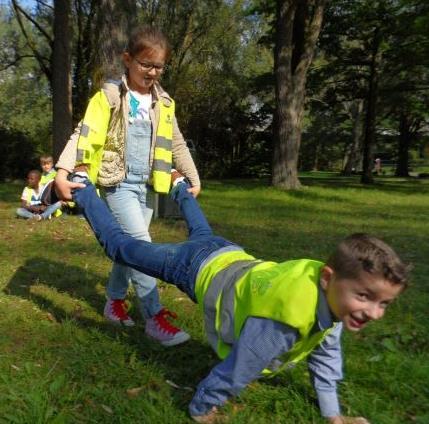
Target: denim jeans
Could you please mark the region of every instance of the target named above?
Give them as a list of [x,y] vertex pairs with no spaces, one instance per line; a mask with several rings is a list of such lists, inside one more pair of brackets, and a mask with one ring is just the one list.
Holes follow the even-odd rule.
[[[48,219],[50,215],[51,215],[57,210],[62,207],[61,206],[61,202],[56,202],[55,204],[49,205],[41,215],[42,219]],[[38,214],[34,213],[24,208],[18,208],[16,212],[19,217],[27,219],[33,218],[35,216],[40,214]]]
[[[152,193],[146,184],[149,176],[149,156],[152,130],[150,121],[137,121],[128,125],[126,152],[127,175],[125,180],[117,186],[105,188],[105,197],[110,210],[125,233],[139,240],[151,241],[149,229],[153,211],[151,207],[152,199]],[[130,279],[133,284],[138,301],[140,311],[145,318],[149,318],[157,314],[162,308],[160,302],[155,278],[144,274],[136,270],[115,262],[112,267],[107,286],[107,296],[112,299],[125,299]]]
[[95,189],[91,184],[83,189],[75,190],[73,198],[83,210],[86,218],[90,224],[97,238],[110,258],[124,265],[132,267],[146,274],[175,285],[195,302],[195,283],[200,264],[213,252],[223,247],[235,245],[233,243],[219,236],[214,236],[208,223],[197,202],[191,194],[187,192],[188,185],[179,183],[172,192],[172,196],[178,203],[183,216],[187,223],[189,236],[187,241],[180,243],[153,243],[136,239],[124,233],[111,214],[105,203],[96,195]]

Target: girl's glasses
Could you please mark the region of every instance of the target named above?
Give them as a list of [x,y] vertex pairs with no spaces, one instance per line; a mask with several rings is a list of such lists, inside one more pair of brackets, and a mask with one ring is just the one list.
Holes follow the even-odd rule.
[[162,64],[164,65],[157,64],[141,61],[135,58],[133,58],[138,64],[141,70],[147,72],[151,71],[154,68],[157,73],[161,73],[167,69],[166,65]]

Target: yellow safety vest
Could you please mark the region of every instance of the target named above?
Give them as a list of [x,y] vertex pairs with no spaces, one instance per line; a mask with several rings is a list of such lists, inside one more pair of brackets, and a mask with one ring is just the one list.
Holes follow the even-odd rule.
[[[280,263],[256,261],[254,257],[241,251],[235,251],[221,254],[205,265],[198,275],[195,288],[196,298],[204,313],[205,326],[209,342],[222,360],[228,355],[235,340],[239,338],[242,328],[247,318],[251,316],[271,319],[285,324],[296,329],[300,337],[291,350],[281,358],[283,364],[276,372],[305,358],[316,346],[320,344],[333,327],[326,330],[312,333],[316,318],[319,274],[323,263],[304,259]],[[239,275],[232,283],[230,276]],[[273,372],[266,369],[265,373]]]
[[40,182],[40,184],[45,185],[50,181],[54,179],[57,173],[54,169],[52,172],[51,170],[48,174],[44,175],[42,174]]
[[[111,108],[107,97],[102,89],[91,98],[83,119],[77,149],[77,164],[86,164],[90,166],[88,172],[91,182],[96,183],[98,174],[103,157],[104,146],[107,136],[111,114]],[[173,124],[175,109],[175,103],[171,99],[171,103],[167,105],[162,101],[157,102],[160,114],[159,124],[156,130],[156,137],[151,182],[156,192],[163,193],[169,193],[171,182],[172,152]]]

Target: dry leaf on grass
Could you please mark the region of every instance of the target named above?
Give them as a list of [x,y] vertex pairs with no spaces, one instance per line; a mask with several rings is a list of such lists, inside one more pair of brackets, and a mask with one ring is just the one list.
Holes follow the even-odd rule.
[[47,319],[52,322],[57,322],[55,318],[51,313],[47,313],[46,316]]
[[113,410],[108,406],[103,404],[101,404],[102,409],[106,412],[110,414],[113,414]]
[[137,397],[139,394],[143,389],[143,387],[138,387],[129,389],[126,390],[128,397],[133,398]]

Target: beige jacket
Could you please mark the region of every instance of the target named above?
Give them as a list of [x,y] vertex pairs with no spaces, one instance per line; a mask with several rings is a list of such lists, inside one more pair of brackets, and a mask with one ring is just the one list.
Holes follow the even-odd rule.
[[[125,74],[119,83],[105,83],[102,89],[106,95],[112,110],[105,150],[98,178],[98,184],[102,186],[115,186],[125,179],[126,174],[125,153],[124,155],[129,108],[129,90]],[[189,179],[192,186],[200,186],[200,181],[198,173],[184,138],[179,129],[176,118],[174,116],[172,150],[174,167]],[[72,172],[76,164],[76,157],[78,141],[80,133],[81,123],[79,123],[64,149],[55,167]],[[159,121],[159,107],[156,101],[171,102],[169,95],[163,90],[159,84],[155,84],[152,93],[154,100],[150,113],[150,118],[153,128],[157,128]],[[156,131],[152,131],[150,166],[152,166],[154,154]],[[112,143],[116,145],[115,150],[119,152],[114,161],[109,158],[109,147]]]

